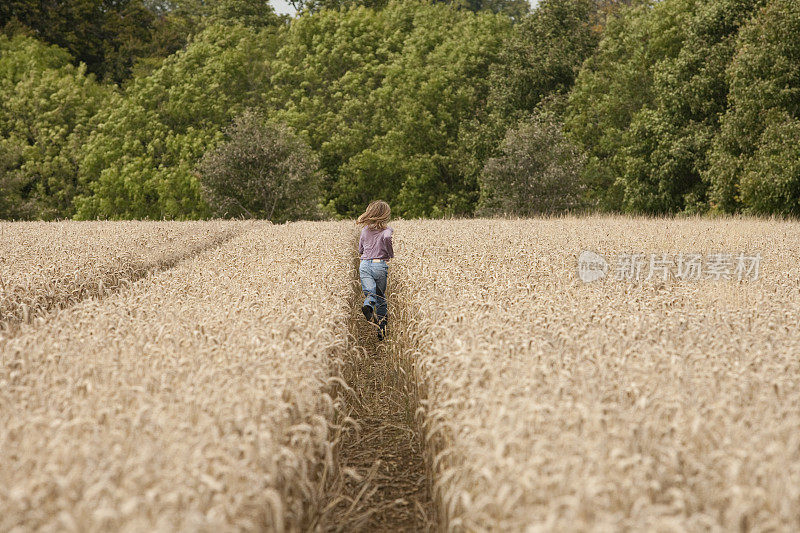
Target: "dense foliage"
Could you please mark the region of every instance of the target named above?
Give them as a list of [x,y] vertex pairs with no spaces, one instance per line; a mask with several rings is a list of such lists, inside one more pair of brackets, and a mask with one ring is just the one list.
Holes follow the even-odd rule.
[[[731,143],[740,140],[751,148],[750,132],[731,136],[736,118],[737,93],[746,92],[741,87],[753,88],[745,72],[736,70],[743,58],[749,55],[747,40],[765,42],[775,33],[775,46],[785,54],[798,36],[787,32],[789,24],[778,30],[757,21],[778,9],[781,2],[762,0],[666,0],[624,14],[609,25],[596,54],[585,64],[570,98],[566,120],[570,133],[581,143],[591,157],[583,180],[594,190],[594,202],[602,208],[644,213],[704,212],[710,208],[727,211],[742,209],[733,185],[738,181],[737,164],[725,148],[741,153]],[[778,72],[767,72],[768,83],[778,81]],[[772,55],[762,55],[762,62],[782,61]],[[753,206],[753,210],[761,212],[788,211],[782,208],[758,209]],[[759,102],[757,114],[764,112]]]
[[623,151],[633,117],[643,109],[654,105],[653,68],[663,59],[677,56],[684,39],[685,17],[689,14],[690,0],[676,0],[638,7],[623,12],[617,17],[610,20],[597,50],[585,63],[568,98],[565,122],[570,135],[583,146],[589,158],[583,177],[593,204],[601,209],[610,210],[620,209],[623,203],[624,185],[622,178],[625,169]]
[[709,197],[713,207],[727,211],[741,210],[758,214],[775,213],[800,216],[800,4],[792,0],[776,0],[771,2],[741,30],[737,44],[737,52],[726,72],[726,81],[730,85],[729,108],[721,122],[721,131],[715,140],[709,167],[704,176],[710,187]]
[[283,36],[274,69],[269,101],[271,114],[299,130],[308,132],[312,148],[318,151],[328,180],[326,204],[332,213],[353,216],[371,199],[379,196],[396,205],[396,211],[412,216],[469,213],[477,195],[476,183],[465,178],[459,167],[462,126],[479,111],[487,96],[487,72],[510,25],[506,18],[496,15],[455,10],[443,5],[393,3],[381,11],[359,7],[344,11],[324,11],[297,19]]
[[594,0],[543,0],[539,8],[516,27],[505,42],[498,60],[491,68],[491,90],[489,103],[492,111],[501,118],[513,121],[533,111],[546,97],[568,92],[572,86],[583,62],[594,51],[600,36],[592,24],[596,7]]
[[223,143],[206,153],[198,166],[203,193],[215,216],[223,217],[242,216],[280,222],[302,218],[306,219],[318,217],[319,211],[317,207],[321,177],[316,156],[309,146],[289,128],[281,124],[270,124],[257,112],[248,110],[235,119],[232,125],[226,130],[227,138]]
[[68,52],[21,35],[10,39],[0,34],[0,218],[51,219],[73,215],[73,198],[81,191],[77,178],[79,148],[88,136],[90,119],[108,104],[111,91],[96,83],[92,75],[87,75],[85,66],[73,67]]
[[478,208],[478,215],[505,215],[528,216],[553,214],[581,207],[583,188],[580,177],[585,161],[585,155],[564,137],[561,126],[550,114],[545,113],[522,119],[516,127],[509,130],[499,149],[501,155],[488,160],[481,175],[481,187],[482,193]]
[[66,0],[52,1],[30,0],[4,0],[0,4],[0,29],[5,28],[7,32],[24,32],[44,41],[67,49],[78,62],[85,63],[89,72],[104,80],[119,83],[128,79],[138,68],[145,71],[185,45],[189,36],[201,30],[210,22],[233,22],[256,28],[280,24],[280,20],[267,0],[216,0],[212,2],[201,0]]
[[[580,162],[577,187],[587,207],[599,210],[657,214],[717,212],[800,215],[800,7],[791,0],[542,0],[530,11],[518,1],[322,0],[295,2],[302,13],[295,18],[277,17],[266,0],[67,0],[51,10],[32,0],[11,0],[0,7],[0,99],[0,218],[204,218],[218,211],[205,200],[196,171],[203,154],[213,151],[236,116],[250,107],[272,124],[285,124],[308,144],[324,178],[315,202],[330,216],[354,216],[373,198],[386,198],[401,217],[473,215],[511,178],[496,165],[512,156],[545,165],[566,145]],[[549,117],[533,142],[531,117]],[[532,189],[522,201],[533,207],[546,201]],[[526,180],[552,172],[531,162]],[[574,206],[572,198],[552,205]]]
[[77,217],[84,219],[102,218],[119,219],[128,218],[179,219],[203,217],[211,213],[203,200],[195,173],[195,166],[207,149],[222,138],[222,130],[243,110],[258,103],[269,82],[269,60],[274,48],[274,35],[268,31],[258,32],[242,26],[214,24],[202,32],[183,50],[167,59],[162,67],[147,77],[134,80],[124,93],[119,95],[94,118],[92,136],[83,147],[79,178],[82,185],[89,193],[76,199]]

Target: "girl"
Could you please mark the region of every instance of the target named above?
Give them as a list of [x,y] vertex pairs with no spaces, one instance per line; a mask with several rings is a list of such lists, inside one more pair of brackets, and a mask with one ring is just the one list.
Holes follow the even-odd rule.
[[390,207],[385,201],[375,200],[368,205],[365,211],[357,220],[357,224],[366,224],[361,233],[359,243],[360,264],[359,269],[362,290],[366,298],[362,306],[362,311],[366,319],[374,322],[379,326],[378,339],[383,340],[385,333],[385,329],[388,318],[388,312],[385,294],[387,281],[388,267],[388,260],[394,257],[392,241],[393,228],[386,226],[390,216]]

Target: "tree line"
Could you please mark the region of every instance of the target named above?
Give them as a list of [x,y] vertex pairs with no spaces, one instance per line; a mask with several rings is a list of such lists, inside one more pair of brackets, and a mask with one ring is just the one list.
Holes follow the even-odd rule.
[[297,1],[298,17],[277,16],[265,0],[73,0],[62,2],[11,0],[0,9],[0,219],[191,218],[250,216],[276,220],[357,215],[370,200],[383,197],[402,216],[530,215],[578,210],[643,214],[734,213],[800,215],[800,4],[792,0],[541,0],[533,11],[521,0],[426,2],[417,0],[357,1]]

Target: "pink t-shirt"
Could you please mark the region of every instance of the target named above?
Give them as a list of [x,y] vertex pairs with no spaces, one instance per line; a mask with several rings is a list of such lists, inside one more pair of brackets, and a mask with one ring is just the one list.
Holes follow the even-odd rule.
[[383,230],[375,230],[371,229],[366,225],[361,232],[359,243],[359,253],[361,259],[386,259],[394,257],[392,245],[392,240],[393,228],[389,227]]

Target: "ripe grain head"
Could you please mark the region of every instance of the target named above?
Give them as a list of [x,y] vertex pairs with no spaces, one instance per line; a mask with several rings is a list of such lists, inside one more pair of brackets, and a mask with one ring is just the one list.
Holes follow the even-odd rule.
[[294,530],[311,526],[315,502],[320,505],[320,476],[330,465],[332,401],[326,394],[330,369],[346,343],[347,302],[351,292],[351,226],[346,223],[300,223],[281,226],[261,224],[217,249],[209,250],[160,274],[146,277],[108,298],[83,300],[42,325],[23,325],[17,335],[0,346],[0,510],[0,529],[155,530]]
[[249,227],[250,221],[220,221],[207,222],[160,222],[138,221],[110,222],[0,222],[0,338],[10,335],[20,322],[29,322],[54,310],[71,305],[85,298],[104,295],[151,272],[172,266],[182,259],[207,248],[215,246]]
[[[800,513],[800,407],[800,340],[796,333],[800,310],[796,259],[800,246],[798,224],[748,219],[688,220],[569,217],[533,220],[396,221],[393,303],[406,318],[391,335],[407,356],[413,356],[425,407],[423,417],[443,520],[453,530],[726,530],[742,528],[797,530]],[[763,256],[759,280],[633,283],[608,279],[588,285],[577,278],[577,255],[586,248],[607,257],[626,252],[760,252]]]

